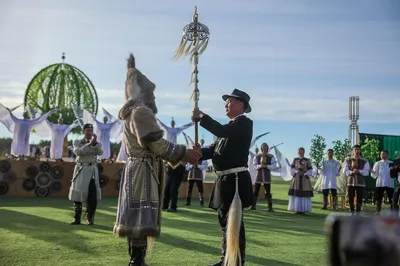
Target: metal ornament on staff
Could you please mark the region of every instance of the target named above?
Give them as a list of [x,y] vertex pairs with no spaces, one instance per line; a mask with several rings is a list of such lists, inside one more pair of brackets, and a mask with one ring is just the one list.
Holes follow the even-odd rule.
[[[207,47],[209,39],[210,33],[208,27],[202,23],[198,22],[198,18],[197,7],[195,7],[192,22],[183,28],[182,38],[179,46],[175,54],[174,59],[178,59],[185,56],[190,56],[190,61],[193,66],[193,72],[192,72],[190,84],[194,84],[193,92],[191,98],[194,102],[194,109],[198,109],[199,94],[200,94],[198,87],[198,70],[199,56],[204,52]],[[198,122],[195,122],[195,144],[198,145]]]

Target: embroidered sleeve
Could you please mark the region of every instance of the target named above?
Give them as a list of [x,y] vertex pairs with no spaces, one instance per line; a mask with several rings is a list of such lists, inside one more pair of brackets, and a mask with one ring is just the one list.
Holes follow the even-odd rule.
[[186,151],[186,147],[182,145],[176,145],[162,138],[163,136],[163,131],[158,124],[155,116],[151,109],[145,106],[141,106],[132,111],[131,118],[128,122],[131,129],[137,137],[139,145],[144,148],[146,147],[151,150],[154,154],[159,156],[163,159],[169,162],[174,165],[179,163],[183,158]]

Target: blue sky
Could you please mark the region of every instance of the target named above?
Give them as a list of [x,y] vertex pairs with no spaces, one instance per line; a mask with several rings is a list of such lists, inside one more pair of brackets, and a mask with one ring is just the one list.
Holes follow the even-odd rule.
[[[355,95],[360,96],[360,132],[400,135],[398,109],[400,105],[400,5],[396,0],[378,1],[319,1],[315,0],[239,1],[146,1],[138,3],[126,0],[113,2],[100,0],[84,1],[7,0],[0,3],[0,101],[4,106],[12,107],[22,103],[25,89],[32,78],[39,70],[55,62],[60,62],[62,52],[66,53],[66,62],[80,68],[93,82],[99,95],[100,105],[116,116],[124,101],[124,85],[126,74],[126,58],[131,51],[135,54],[138,68],[157,85],[156,94],[160,118],[167,124],[173,115],[179,126],[189,121],[192,105],[189,100],[191,93],[189,83],[191,68],[187,60],[173,61],[172,57],[180,41],[182,28],[191,21],[194,4],[198,6],[199,20],[210,28],[211,36],[207,49],[200,59],[199,71],[200,105],[202,110],[222,122],[226,122],[221,95],[237,88],[248,92],[252,99],[253,112],[249,115],[254,121],[254,135],[272,131],[262,140],[271,144],[284,142],[280,150],[290,159],[296,155],[299,145],[309,149],[313,135],[319,134],[325,137],[329,146],[333,140],[342,139],[348,137],[348,97]],[[4,126],[0,124],[0,136],[11,136]],[[200,128],[208,143],[212,141],[212,136]],[[40,139],[32,134],[31,140],[36,142]],[[17,109],[16,114],[20,115],[23,109]],[[193,134],[193,128],[186,133]]]

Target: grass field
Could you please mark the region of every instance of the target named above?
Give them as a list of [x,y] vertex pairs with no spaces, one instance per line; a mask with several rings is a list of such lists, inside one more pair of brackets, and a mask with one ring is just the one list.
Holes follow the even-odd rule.
[[[127,245],[124,239],[119,239],[112,236],[112,228],[115,221],[117,198],[105,198],[100,202],[94,226],[71,226],[73,211],[71,203],[65,198],[0,198],[0,265],[15,266],[39,265],[43,266],[74,265],[128,265]],[[247,240],[247,265],[261,265],[266,266],[283,265],[326,265],[327,242],[323,230],[324,220],[329,212],[321,211],[321,195],[316,195],[313,199],[313,212],[305,216],[298,216],[286,211],[288,183],[274,179],[272,188],[275,213],[266,212],[266,201],[260,201],[256,211],[245,211],[245,217]],[[218,225],[216,213],[206,207],[200,208],[195,199],[191,207],[183,207],[184,201],[179,201],[179,213],[163,213],[162,235],[147,258],[149,265],[200,265],[204,266],[218,261],[220,253],[220,229]]]

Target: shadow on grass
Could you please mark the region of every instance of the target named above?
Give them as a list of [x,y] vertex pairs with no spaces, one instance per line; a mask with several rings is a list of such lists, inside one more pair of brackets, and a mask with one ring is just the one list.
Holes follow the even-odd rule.
[[[215,255],[216,258],[215,261],[210,261],[210,263],[216,262],[219,258],[221,251],[219,248],[215,248],[201,243],[192,241],[187,239],[180,238],[173,235],[167,233],[163,233],[163,237],[158,240],[160,242],[164,244],[172,247],[181,248],[185,248],[192,251],[200,252],[212,255]],[[258,257],[246,255],[246,262],[255,263],[261,265],[272,265],[293,266],[298,265],[282,262],[275,260]]]
[[19,212],[1,209],[0,212],[0,228],[4,229],[5,232],[9,231],[23,235],[46,242],[52,243],[57,248],[57,246],[63,246],[77,251],[81,253],[96,255],[101,255],[94,252],[93,249],[85,244],[88,238],[75,232],[81,229],[89,231],[99,231],[100,228],[108,231],[113,229],[106,226],[92,226],[78,225],[74,226],[69,224],[69,222],[63,223],[50,219]]

